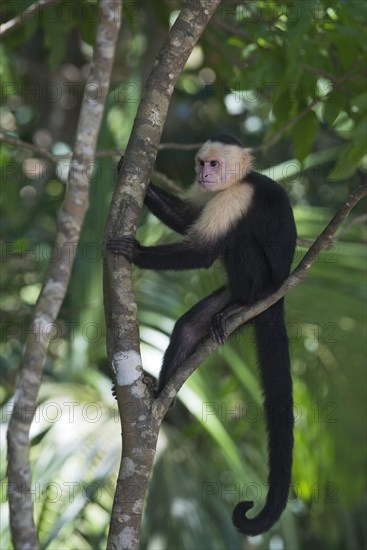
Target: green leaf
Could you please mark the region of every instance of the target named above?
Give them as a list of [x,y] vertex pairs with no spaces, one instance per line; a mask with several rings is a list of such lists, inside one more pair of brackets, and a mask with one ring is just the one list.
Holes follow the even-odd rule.
[[360,162],[366,153],[365,144],[363,141],[352,145],[348,145],[344,151],[340,156],[335,166],[328,176],[328,179],[333,180],[342,180],[347,178],[353,175],[357,168]]
[[65,56],[67,42],[65,38],[74,24],[73,19],[68,11],[61,5],[50,5],[49,9],[45,12],[41,14],[41,24],[43,28],[45,44],[49,51],[49,61],[51,69],[55,71]]
[[273,107],[273,115],[275,118],[275,122],[273,125],[273,131],[276,132],[280,128],[281,128],[297,113],[298,105],[298,99],[290,97],[290,96],[283,92],[280,96],[278,100],[274,102]]
[[292,131],[292,135],[295,148],[295,154],[297,159],[303,162],[306,157],[310,151],[311,147],[313,143],[319,127],[319,122],[314,112],[310,111],[296,124]]
[[346,101],[345,95],[338,91],[336,91],[330,95],[324,103],[323,116],[324,121],[331,127],[334,122],[339,114],[343,109]]
[[88,18],[82,12],[81,17],[78,17],[79,21],[79,27],[82,35],[82,39],[91,46],[93,46],[95,42],[98,17],[98,6],[88,3],[87,6],[88,12]]
[[244,49],[246,46],[245,42],[240,38],[235,36],[231,36],[227,41],[228,45],[229,45],[233,46],[237,48]]
[[356,108],[359,111],[363,113],[367,111],[367,92],[363,92],[363,93],[353,97],[350,102],[352,107]]
[[360,120],[359,120],[353,132],[352,136],[352,140],[354,144],[358,145],[359,143],[366,144],[367,132],[367,117],[366,115]]
[[334,37],[335,39],[335,45],[338,51],[338,56],[341,63],[343,69],[350,71],[350,67],[353,67],[358,59],[360,54],[360,47],[358,39],[358,33],[356,33],[355,29],[349,28],[343,28],[339,33],[335,33]]

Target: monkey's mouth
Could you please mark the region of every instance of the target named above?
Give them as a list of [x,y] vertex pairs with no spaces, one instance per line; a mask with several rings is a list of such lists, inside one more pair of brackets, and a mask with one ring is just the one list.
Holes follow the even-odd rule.
[[218,183],[217,178],[213,177],[209,177],[211,178],[207,178],[203,179],[201,177],[198,181],[199,185],[204,188],[206,189],[210,188],[214,186]]

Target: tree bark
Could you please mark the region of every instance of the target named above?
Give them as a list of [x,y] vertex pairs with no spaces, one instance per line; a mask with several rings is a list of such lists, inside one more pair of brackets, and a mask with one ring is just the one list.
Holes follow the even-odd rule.
[[[117,400],[121,419],[123,451],[111,518],[108,549],[137,549],[139,542],[139,532],[145,494],[152,467],[158,434],[162,416],[156,415],[152,409],[153,397],[150,384],[144,376],[140,354],[137,309],[132,283],[130,266],[123,257],[104,252],[104,297],[107,332],[107,352],[116,383]],[[170,100],[177,80],[193,48],[221,0],[188,0],[170,31],[158,55],[154,66],[147,80],[119,175],[117,187],[113,196],[105,234],[105,241],[113,235],[135,234],[146,188],[155,160]]]
[[46,278],[35,308],[28,334],[25,351],[20,368],[20,374],[14,398],[14,404],[7,435],[8,443],[8,490],[10,513],[10,521],[13,544],[17,550],[38,549],[38,538],[33,515],[31,472],[29,457],[29,432],[36,407],[36,401],[41,381],[48,344],[47,334],[58,314],[66,293],[82,225],[88,208],[89,174],[92,164],[109,85],[120,21],[120,11],[116,9],[116,0],[100,0],[100,16],[92,64],[86,86],[86,90],[92,85],[99,90],[98,98],[93,102],[85,93],[81,109],[64,203],[59,216],[54,257],[50,263]]
[[54,4],[58,4],[63,0],[39,0],[32,4],[20,14],[16,16],[12,19],[0,25],[0,38],[3,38],[9,33],[20,26],[26,21],[34,16],[43,9],[50,5]]

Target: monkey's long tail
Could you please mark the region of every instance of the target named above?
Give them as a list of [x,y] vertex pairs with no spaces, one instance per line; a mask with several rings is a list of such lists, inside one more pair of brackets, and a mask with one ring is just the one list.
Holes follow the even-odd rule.
[[292,385],[287,335],[284,319],[284,305],[282,299],[270,308],[254,319],[257,346],[264,397],[264,405],[268,437],[268,463],[269,467],[268,484],[268,492],[265,505],[258,515],[251,519],[246,517],[246,512],[253,507],[253,501],[243,501],[236,506],[233,513],[233,523],[241,533],[252,536],[265,532],[279,519],[287,503],[291,479],[293,440],[293,427],[294,423],[293,412]]

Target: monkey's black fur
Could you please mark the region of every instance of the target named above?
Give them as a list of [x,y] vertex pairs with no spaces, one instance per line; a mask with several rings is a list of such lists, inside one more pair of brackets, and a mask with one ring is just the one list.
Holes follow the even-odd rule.
[[[227,284],[199,302],[180,318],[175,325],[168,348],[165,353],[158,383],[158,393],[162,390],[182,363],[193,353],[198,342],[210,334],[215,341],[223,343],[226,337],[226,320],[241,307],[252,304],[274,292],[288,276],[295,249],[296,231],[292,210],[286,192],[274,181],[254,171],[250,171],[242,181],[251,185],[253,192],[251,203],[245,215],[229,228],[224,236],[214,240],[197,244],[187,239],[177,243],[150,247],[141,246],[137,241],[127,238],[109,240],[108,247],[112,252],[123,254],[135,264],[142,268],[179,270],[211,266],[215,259],[222,257],[228,279]],[[284,319],[284,303],[280,300],[253,320],[254,324],[264,399],[265,414],[268,434],[269,468],[269,488],[264,508],[256,517],[249,519],[244,515],[253,506],[253,502],[239,502],[233,513],[233,522],[242,534],[256,535],[269,529],[279,518],[286,505],[291,478],[293,439],[293,412],[292,389],[288,343]],[[173,230],[184,235],[200,215],[202,208],[168,193],[150,182],[144,202],[152,213]],[[237,139],[227,135],[220,134],[209,141],[243,147]]]
[[236,145],[240,147],[244,147],[240,140],[230,134],[223,133],[219,133],[217,134],[216,134],[210,138],[209,139],[210,142],[218,142],[224,144],[232,145]]

